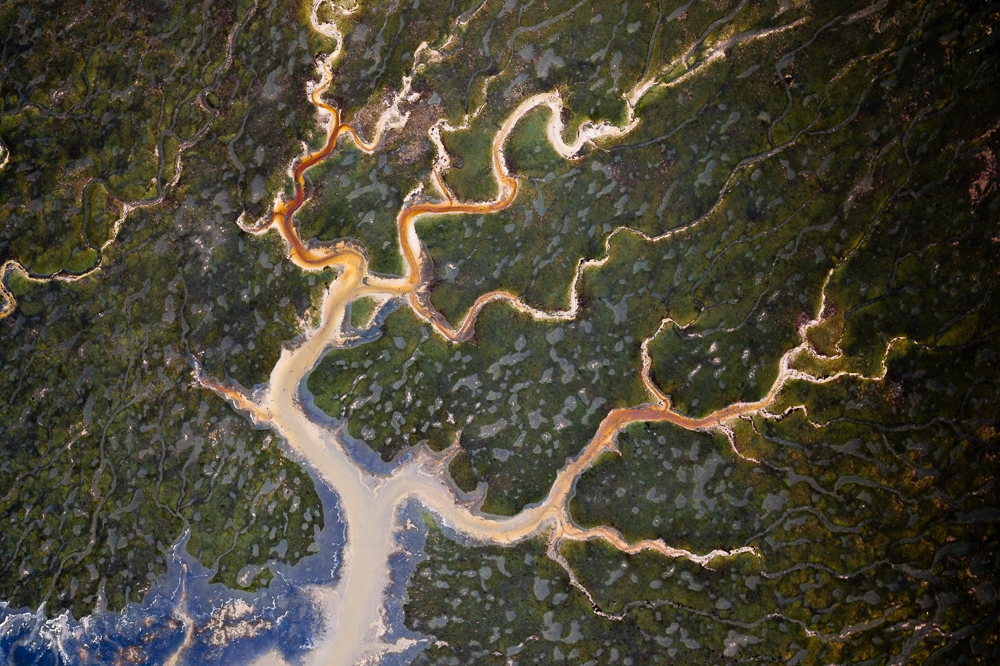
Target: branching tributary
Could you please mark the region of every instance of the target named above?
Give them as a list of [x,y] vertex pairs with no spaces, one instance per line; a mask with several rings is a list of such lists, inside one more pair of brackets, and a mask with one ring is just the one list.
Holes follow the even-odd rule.
[[[576,458],[566,461],[544,501],[512,517],[486,516],[462,504],[447,477],[448,462],[458,451],[458,443],[438,455],[422,448],[387,475],[371,474],[349,456],[337,432],[311,419],[300,401],[301,385],[328,349],[347,344],[344,326],[350,302],[364,296],[405,298],[414,312],[450,341],[461,342],[470,339],[478,313],[487,302],[500,299],[539,319],[572,319],[579,309],[575,280],[571,289],[571,308],[562,312],[544,312],[529,307],[508,292],[490,292],[480,297],[460,324],[454,326],[432,307],[427,289],[432,264],[415,231],[415,222],[420,216],[462,213],[487,214],[503,210],[514,201],[519,182],[504,163],[503,148],[518,120],[540,105],[551,109],[546,137],[560,155],[571,160],[586,143],[627,133],[639,122],[631,116],[624,127],[584,123],[572,144],[564,143],[559,93],[538,94],[522,102],[498,131],[492,143],[492,170],[499,191],[495,201],[470,203],[458,201],[442,179],[450,161],[440,139],[440,122],[429,133],[439,152],[433,179],[442,199],[434,202],[421,195],[409,197],[397,217],[398,234],[406,270],[402,278],[371,275],[365,251],[352,243],[310,244],[299,238],[292,219],[305,200],[305,172],[332,154],[340,137],[347,134],[363,153],[373,153],[385,132],[403,127],[408,117],[398,111],[398,102],[409,92],[406,78],[397,102],[382,115],[368,143],[321,98],[332,80],[330,66],[340,49],[321,64],[322,80],[310,91],[313,104],[330,118],[328,139],[322,149],[304,157],[293,167],[294,197],[288,202],[277,202],[270,220],[245,230],[259,235],[276,229],[288,243],[290,260],[305,271],[334,267],[340,272],[324,296],[320,326],[306,331],[300,343],[284,349],[267,386],[253,396],[200,376],[203,385],[218,392],[259,423],[269,425],[285,439],[290,450],[314,468],[336,491],[348,534],[338,581],[332,587],[314,589],[314,597],[323,608],[325,632],[306,662],[340,665],[376,661],[382,653],[407,647],[385,645],[385,592],[390,580],[390,556],[396,551],[397,511],[413,499],[455,532],[480,543],[511,545],[548,531],[550,556],[566,569],[573,584],[590,597],[560,553],[560,545],[567,540],[602,539],[624,552],[655,550],[667,557],[682,557],[704,565],[716,558],[755,552],[752,547],[698,554],[669,546],[661,540],[630,543],[615,529],[603,526],[586,530],[573,522],[568,506],[578,477],[604,452],[616,452],[615,435],[634,422],[668,421],[687,430],[728,430],[725,423],[739,416],[767,409],[788,379],[823,381],[791,369],[791,362],[799,353],[812,353],[804,342],[781,357],[777,380],[762,401],[736,404],[697,420],[674,411],[668,398],[649,379],[650,362],[644,342],[641,375],[651,396],[649,404],[612,411],[604,418],[590,442]],[[626,97],[632,105],[650,85],[647,81]],[[802,326],[802,331],[822,320],[822,307],[816,319]],[[334,27],[332,35],[341,47],[344,41]],[[602,264],[584,261],[579,271]]]

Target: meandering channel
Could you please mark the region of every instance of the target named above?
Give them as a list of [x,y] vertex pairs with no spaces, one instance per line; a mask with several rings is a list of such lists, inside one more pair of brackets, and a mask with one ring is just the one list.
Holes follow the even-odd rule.
[[[252,396],[199,375],[202,385],[219,393],[259,423],[269,425],[284,438],[290,451],[315,469],[336,492],[348,533],[338,582],[333,586],[311,590],[324,615],[325,631],[305,663],[348,664],[377,662],[384,653],[407,648],[408,644],[387,645],[382,639],[385,629],[385,593],[390,577],[389,557],[396,551],[397,511],[413,499],[458,533],[485,544],[510,545],[549,531],[549,555],[567,569],[573,584],[589,596],[558,551],[565,540],[603,539],[623,551],[655,550],[667,557],[682,557],[704,564],[715,558],[755,552],[749,547],[698,554],[672,547],[660,540],[629,544],[619,532],[606,526],[586,530],[573,522],[568,507],[577,478],[604,452],[617,452],[614,435],[633,422],[668,421],[688,430],[724,430],[731,419],[767,408],[790,378],[819,381],[791,369],[791,362],[799,353],[811,353],[804,343],[788,351],[781,359],[777,379],[765,398],[755,403],[737,403],[698,420],[673,411],[669,400],[649,379],[650,362],[644,341],[641,373],[651,397],[648,404],[613,411],[605,417],[585,449],[561,469],[545,500],[512,517],[485,516],[462,504],[447,476],[447,466],[459,443],[439,455],[422,448],[387,475],[371,474],[349,457],[338,432],[310,419],[300,400],[301,384],[329,349],[346,344],[344,324],[350,302],[362,296],[404,297],[411,308],[440,334],[456,342],[470,338],[478,313],[486,303],[500,298],[538,318],[572,319],[578,311],[574,282],[570,310],[548,313],[530,308],[513,295],[498,291],[481,296],[460,324],[454,326],[431,306],[427,289],[431,263],[414,229],[420,216],[460,213],[488,214],[508,207],[517,195],[518,179],[507,170],[502,148],[519,120],[540,105],[551,110],[546,137],[564,158],[573,158],[585,143],[627,133],[638,121],[630,117],[624,127],[586,124],[571,145],[564,142],[559,93],[545,93],[528,98],[511,114],[493,139],[492,160],[498,195],[492,202],[458,202],[441,177],[449,162],[434,126],[431,137],[439,151],[434,178],[442,200],[410,196],[397,218],[399,241],[406,268],[404,276],[396,278],[370,274],[365,250],[351,243],[309,244],[298,237],[293,217],[305,200],[305,172],[333,153],[340,137],[348,136],[363,153],[374,153],[384,133],[407,122],[395,104],[381,116],[368,143],[349,125],[342,123],[338,110],[323,102],[322,95],[332,81],[330,66],[337,52],[321,64],[321,79],[311,92],[312,103],[331,118],[326,143],[321,149],[302,158],[293,168],[294,196],[290,201],[277,203],[269,220],[245,230],[259,234],[277,230],[287,242],[291,261],[306,271],[335,267],[340,272],[323,297],[321,325],[306,331],[299,344],[284,349],[265,389]],[[259,663],[284,663],[274,652]],[[822,310],[803,330],[820,321]]]

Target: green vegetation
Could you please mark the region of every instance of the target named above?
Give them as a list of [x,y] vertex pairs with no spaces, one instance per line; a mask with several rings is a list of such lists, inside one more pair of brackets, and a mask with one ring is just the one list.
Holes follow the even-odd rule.
[[[309,199],[295,220],[304,239],[360,241],[378,273],[402,273],[395,218],[408,195],[435,197],[429,128],[440,119],[452,166],[443,178],[463,201],[495,197],[488,147],[510,111],[534,93],[559,91],[568,141],[589,121],[624,125],[631,113],[622,96],[645,80],[658,82],[635,102],[633,131],[563,161],[544,140],[548,109],[526,115],[503,150],[520,183],[516,200],[500,214],[422,217],[416,228],[434,267],[429,300],[456,325],[482,293],[502,289],[534,308],[575,312],[572,320],[531,317],[500,301],[483,308],[469,343],[449,344],[402,304],[356,347],[331,351],[307,381],[317,405],[388,461],[411,447],[461,445],[449,472],[466,493],[486,483],[485,512],[512,514],[545,496],[559,468],[586,445],[609,410],[651,401],[639,376],[644,342],[654,380],[681,413],[698,416],[767,394],[789,349],[805,344],[791,368],[829,381],[790,380],[769,412],[745,417],[712,434],[637,423],[618,435],[621,456],[606,455],[579,479],[570,510],[581,526],[613,525],[630,541],[651,538],[699,553],[751,545],[758,552],[698,565],[648,552],[628,557],[599,542],[565,543],[560,552],[593,599],[573,587],[540,538],[510,549],[455,544],[431,524],[426,554],[409,588],[406,624],[439,640],[418,663],[844,663],[997,662],[997,359],[1000,354],[996,5],[949,2],[542,2],[364,2],[348,17],[326,2],[318,14],[337,23],[346,38],[328,97],[366,139],[392,102],[409,119],[367,156],[343,140],[335,156],[307,174]],[[216,396],[191,388],[192,368],[248,388],[265,381],[284,343],[300,334],[335,272],[301,273],[287,262],[277,237],[245,235],[235,223],[266,217],[276,196],[290,196],[289,163],[326,136],[304,92],[318,52],[335,46],[305,27],[303,3],[151,3],[125,8],[20,1],[0,8],[0,135],[10,159],[0,172],[0,260],[19,260],[34,277],[92,274],[78,281],[33,282],[9,275],[18,309],[0,322],[0,373],[9,385],[0,420],[0,595],[14,605],[89,612],[102,594],[112,609],[138,597],[165,567],[166,549],[190,526],[189,549],[228,586],[259,587],[271,573],[241,579],[243,567],[304,556],[323,522],[311,480]],[[351,306],[350,324],[366,327],[379,305],[361,298]]]
[[355,300],[350,304],[351,320],[351,324],[357,329],[362,330],[366,328],[377,310],[379,306],[379,302],[370,297],[363,297]]
[[[911,312],[928,286],[922,275],[950,251],[954,263],[982,264],[982,271],[936,275],[958,292],[984,282],[993,267],[989,199],[989,109],[994,108],[995,63],[971,47],[987,37],[990,17],[895,5],[854,17],[848,2],[774,13],[763,8],[699,8],[675,17],[654,44],[646,71],[661,72],[666,84],[678,75],[657,65],[687,52],[692,75],[675,87],[654,88],[637,104],[638,127],[619,143],[567,163],[539,143],[547,112],[540,110],[522,120],[505,153],[525,177],[515,204],[495,215],[431,217],[418,221],[418,230],[436,266],[431,301],[453,321],[460,321],[478,295],[497,288],[518,295],[529,305],[554,310],[570,307],[566,294],[582,260],[602,259],[608,234],[623,224],[657,240],[611,238],[610,245],[627,242],[636,254],[634,287],[649,270],[647,288],[661,303],[654,312],[672,321],[649,345],[653,377],[681,412],[700,417],[734,402],[760,400],[777,376],[779,358],[800,341],[799,327],[819,313],[823,284],[853,280],[854,288],[889,280],[896,291],[913,290]],[[496,71],[486,89],[490,100],[466,129],[442,134],[456,165],[446,176],[459,196],[481,197],[482,192],[462,192],[462,181],[481,188],[487,164],[484,143],[513,106],[537,90],[519,65],[539,57],[538,38],[560,43],[562,22],[613,27],[592,6],[529,32],[512,30],[513,41],[500,39],[510,11],[490,20],[483,10],[466,27],[466,40],[478,21],[490,26]],[[843,334],[847,367],[875,373],[889,335],[917,335],[918,313],[892,330],[878,329],[880,318],[858,312]],[[420,69],[421,76],[460,71],[465,59],[437,61]],[[955,52],[952,73],[927,81],[929,70]],[[710,59],[710,46],[724,39],[737,42],[725,59]],[[831,294],[824,316],[834,317],[845,307]],[[969,25],[961,37],[967,48],[954,50],[954,27]],[[616,98],[642,74],[631,66],[632,82],[607,93]],[[940,327],[955,315],[946,307],[934,315]],[[824,349],[836,351],[837,332],[827,332]],[[905,243],[896,255],[885,251],[898,235]],[[883,307],[881,291],[867,297],[874,309]],[[755,40],[749,36],[783,25],[783,30]],[[955,311],[978,306],[951,298]],[[572,105],[574,84],[567,81],[562,90]],[[973,246],[974,257],[947,248]],[[970,228],[975,208],[980,222]],[[592,284],[605,278],[594,270]],[[879,277],[857,279],[861,271]]]
[[310,198],[296,214],[295,220],[301,237],[325,241],[349,238],[363,242],[368,251],[372,271],[390,274],[400,274],[404,271],[396,227],[396,216],[407,193],[430,173],[430,155],[412,146],[386,144],[374,160],[361,152],[347,139],[340,139],[338,153],[306,173],[310,184],[307,194]]
[[[568,140],[585,120],[625,123],[622,95],[647,74],[660,82],[635,104],[636,128],[620,140],[587,147],[568,163],[544,144],[545,110],[524,117],[504,150],[509,167],[523,177],[516,202],[497,215],[424,217],[416,226],[435,267],[430,301],[456,324],[479,295],[499,288],[547,311],[570,309],[570,286],[579,272],[580,316],[558,326],[610,362],[609,370],[631,373],[632,387],[597,390],[630,406],[650,400],[637,380],[640,343],[667,322],[648,344],[653,378],[680,412],[699,417],[736,402],[761,400],[778,376],[781,356],[805,342],[792,367],[822,377],[854,372],[825,384],[791,381],[770,412],[733,423],[731,435],[682,432],[672,426],[634,426],[619,436],[622,458],[608,456],[580,479],[571,511],[583,525],[615,525],[629,539],[656,538],[697,553],[752,544],[762,555],[713,560],[711,570],[649,553],[627,558],[598,543],[564,545],[563,552],[602,610],[627,615],[620,623],[595,617],[574,590],[563,599],[584,609],[561,623],[577,622],[583,636],[571,646],[545,639],[546,622],[505,621],[500,600],[531,608],[530,574],[500,589],[476,575],[472,562],[512,551],[459,547],[432,531],[427,561],[410,589],[409,625],[448,642],[421,655],[426,663],[584,662],[626,657],[634,663],[724,663],[752,660],[806,663],[953,660],[987,663],[996,656],[995,431],[998,248],[996,170],[996,7],[926,2],[726,3],[486,5],[434,34],[431,20],[396,41],[423,39],[446,56],[416,67],[413,85],[456,130],[441,133],[453,165],[444,177],[460,199],[487,199],[495,194],[486,147],[505,117],[530,94],[557,89],[565,103]],[[529,452],[551,445],[530,427],[488,428],[499,417],[519,425],[517,411],[483,414],[491,394],[503,402],[510,388],[488,385],[499,360],[528,352],[504,382],[540,379],[554,322],[532,320],[496,303],[483,309],[471,342],[448,346],[404,309],[388,317],[378,341],[329,354],[309,382],[318,404],[386,458],[422,441],[441,449],[462,432],[450,473],[464,491],[488,483],[486,510],[508,513],[544,496],[559,464]],[[515,393],[527,416],[562,400],[533,386]],[[567,456],[584,447],[608,403],[586,425],[560,434]],[[606,356],[603,337],[617,308],[624,327]],[[359,49],[378,43],[375,29],[357,32]],[[584,385],[544,386],[572,398]],[[455,382],[483,382],[481,397]],[[915,627],[945,625],[932,636]],[[404,24],[403,10],[383,25]]]
[[[608,456],[579,480],[571,512],[582,525],[614,525],[631,541],[652,537],[702,554],[716,548],[755,547],[761,554],[711,562],[713,571],[667,561],[654,553],[629,558],[598,544],[565,546],[564,552],[601,608],[612,613],[631,607],[638,609],[662,605],[710,615],[721,625],[739,623],[753,638],[738,651],[742,658],[775,654],[774,631],[780,621],[794,630],[780,641],[798,640],[809,654],[803,663],[851,663],[903,654],[908,662],[921,663],[937,650],[951,661],[967,651],[990,650],[998,605],[992,588],[998,554],[991,487],[997,474],[995,416],[1000,394],[995,369],[998,348],[995,338],[959,349],[937,350],[908,345],[891,353],[885,382],[848,377],[826,385],[793,382],[777,409],[792,410],[780,420],[755,417],[738,423],[731,446],[725,437],[684,432],[670,425],[635,427],[619,435],[621,458]],[[939,621],[944,632],[969,631],[964,643],[938,636],[910,645],[914,625]],[[827,639],[861,623],[871,623],[871,629],[844,643]],[[635,571],[639,578],[609,575],[622,570]],[[820,634],[809,638],[792,623]]]
[[[462,547],[451,541],[428,519],[430,531],[425,546],[428,559],[418,567],[412,578],[405,610],[409,628],[436,636],[441,641],[417,656],[416,664],[449,663],[506,664],[512,656],[519,664],[524,660],[552,663],[560,657],[582,663],[595,655],[591,640],[601,647],[609,638],[627,645],[638,640],[638,632],[624,624],[607,621],[595,616],[586,597],[570,586],[566,572],[546,556],[546,542],[538,538],[512,548],[485,547],[475,548]],[[605,647],[599,654],[614,655]]]
[[[239,576],[244,567],[273,560],[293,562],[308,553],[324,518],[310,477],[282,455],[271,435],[252,428],[217,396],[192,386],[194,360],[211,376],[251,387],[266,380],[284,342],[295,337],[332,275],[304,275],[282,259],[285,249],[274,237],[252,237],[238,230],[237,217],[264,215],[277,191],[286,185],[285,166],[315,131],[313,113],[303,98],[302,81],[312,73],[313,37],[293,22],[291,5],[225,7],[186,3],[120,9],[111,5],[13,2],[0,9],[0,32],[4,37],[0,134],[11,160],[0,172],[0,260],[18,259],[34,276],[101,269],[77,282],[29,282],[12,273],[8,281],[18,300],[14,313],[0,321],[0,372],[9,386],[0,415],[0,522],[0,595],[14,607],[44,607],[50,615],[69,608],[77,617],[93,611],[101,594],[111,610],[137,599],[166,568],[169,547],[190,527],[188,550],[232,588],[265,585],[272,573],[266,568],[255,578]],[[124,202],[153,204],[159,196],[164,201],[130,211],[113,239],[112,226],[122,215]],[[228,35],[235,31],[234,60],[227,66],[224,55]],[[178,152],[184,168],[178,183],[171,187]]]
[[[464,663],[552,663],[572,651],[578,660],[627,657],[634,663],[729,663],[758,660],[811,664],[903,661],[920,664],[933,657],[957,663],[987,663],[996,647],[996,509],[992,489],[997,472],[995,418],[1000,391],[996,376],[996,340],[946,352],[907,348],[891,355],[887,382],[846,379],[823,386],[794,383],[783,406],[802,405],[782,420],[756,418],[738,423],[732,446],[726,437],[683,431],[671,425],[635,425],[618,435],[621,457],[608,454],[579,480],[571,511],[581,525],[612,525],[631,541],[656,538],[698,554],[750,545],[760,553],[715,558],[705,567],[649,551],[628,557],[600,541],[564,544],[561,551],[601,612],[623,617],[615,621],[596,615],[539,541],[512,549],[460,546],[431,529],[426,550],[430,559],[417,570],[409,591],[408,626],[446,641],[423,654],[419,663],[447,663],[451,656]],[[923,635],[918,628],[934,621],[943,633]]]
[[[644,288],[634,294],[612,281],[591,281],[589,272],[581,287],[584,300],[594,303],[572,322],[536,320],[501,302],[488,304],[480,314],[472,342],[458,346],[435,334],[407,308],[388,316],[378,340],[328,354],[307,381],[318,407],[335,418],[346,419],[349,434],[365,441],[387,461],[409,446],[425,444],[438,451],[452,444],[458,434],[466,457],[455,462],[455,469],[465,466],[460,485],[471,490],[480,479],[490,486],[484,511],[511,514],[544,497],[566,457],[578,454],[602,419],[612,408],[649,401],[642,382],[632,369],[641,364],[637,342],[656,331],[659,320],[648,315],[655,300]],[[602,274],[631,273],[632,257],[627,251],[615,252]]]

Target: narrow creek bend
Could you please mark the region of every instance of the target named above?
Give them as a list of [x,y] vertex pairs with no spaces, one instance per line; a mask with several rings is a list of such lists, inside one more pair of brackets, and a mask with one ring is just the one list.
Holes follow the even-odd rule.
[[[622,551],[656,550],[666,557],[682,557],[704,565],[715,558],[757,552],[749,547],[698,554],[669,546],[661,540],[630,543],[613,527],[582,528],[573,522],[568,509],[577,478],[604,452],[616,452],[615,435],[631,423],[667,421],[689,430],[726,430],[727,420],[766,409],[789,379],[821,381],[791,369],[791,362],[798,354],[811,352],[804,342],[781,357],[777,379],[764,399],[754,403],[737,403],[698,420],[673,411],[669,399],[650,381],[650,360],[643,342],[643,366],[639,369],[649,394],[648,404],[610,411],[580,454],[563,465],[545,500],[510,518],[481,514],[462,504],[448,477],[448,463],[458,451],[458,444],[439,454],[422,447],[387,475],[371,474],[352,459],[335,431],[311,419],[299,399],[303,382],[329,349],[347,344],[344,328],[350,302],[362,296],[403,297],[414,312],[443,336],[458,343],[470,339],[477,315],[486,303],[500,299],[539,319],[573,319],[579,308],[573,282],[570,310],[552,313],[534,310],[509,293],[495,291],[479,296],[462,323],[454,326],[431,306],[427,288],[432,264],[415,231],[415,221],[422,216],[461,213],[489,214],[508,207],[517,193],[518,181],[507,169],[502,150],[515,125],[530,111],[543,105],[551,111],[546,137],[560,155],[570,160],[585,143],[626,133],[639,122],[630,115],[625,126],[584,124],[572,145],[564,143],[559,93],[538,94],[524,101],[505,121],[492,141],[492,169],[499,195],[490,202],[460,202],[448,189],[440,173],[450,165],[435,126],[430,135],[439,150],[433,176],[442,199],[435,202],[422,195],[408,197],[397,218],[399,241],[406,269],[404,277],[394,278],[370,274],[366,252],[352,243],[312,244],[299,238],[293,219],[305,200],[305,171],[334,153],[339,137],[347,135],[363,153],[373,154],[384,132],[403,127],[407,118],[393,105],[381,115],[371,141],[366,143],[350,125],[342,124],[339,112],[320,98],[333,79],[330,66],[337,52],[321,64],[321,80],[311,91],[312,104],[331,118],[326,144],[293,165],[294,197],[288,202],[277,202],[270,220],[245,230],[259,235],[276,229],[288,244],[290,260],[305,271],[333,267],[340,272],[323,297],[321,325],[307,330],[300,342],[283,350],[266,387],[252,396],[198,374],[201,385],[217,392],[258,423],[271,427],[285,440],[290,451],[315,469],[337,494],[348,534],[337,584],[312,590],[324,616],[324,632],[304,663],[329,664],[377,663],[383,654],[408,647],[385,644],[385,592],[390,580],[390,556],[397,551],[397,511],[413,499],[450,529],[477,542],[507,546],[548,531],[549,555],[566,569],[572,583],[590,597],[558,550],[561,542],[602,539]],[[272,652],[259,663],[283,663],[280,656]],[[799,328],[802,332],[822,319],[822,306],[815,319]],[[627,96],[639,100],[642,89]],[[584,263],[579,270],[602,263]]]

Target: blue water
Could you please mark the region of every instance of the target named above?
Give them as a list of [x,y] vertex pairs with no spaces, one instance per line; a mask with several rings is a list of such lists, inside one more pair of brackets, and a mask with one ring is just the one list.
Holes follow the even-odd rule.
[[[346,536],[336,493],[319,478],[312,476],[323,506],[325,526],[318,538],[319,551],[300,560],[295,566],[278,563],[268,564],[274,575],[268,588],[250,594],[207,582],[211,572],[185,551],[185,536],[174,546],[167,572],[139,604],[130,604],[120,613],[96,613],[77,621],[64,614],[55,618],[27,609],[12,609],[0,601],[0,666],[73,666],[87,664],[111,664],[130,655],[125,651],[139,649],[142,664],[163,664],[184,641],[184,627],[173,615],[185,587],[188,595],[186,609],[196,624],[193,644],[184,654],[181,664],[215,665],[246,664],[275,648],[292,664],[313,646],[322,622],[302,588],[311,585],[324,585],[336,582]],[[398,532],[399,551],[391,558],[392,580],[387,595],[389,627],[386,639],[390,642],[405,638],[415,641],[409,649],[384,657],[383,666],[407,666],[431,639],[405,629],[402,616],[407,584],[417,565],[425,558],[423,549],[427,532],[421,507],[413,501],[401,510],[396,520],[405,527]],[[272,625],[251,638],[236,639],[223,646],[213,645],[205,625],[220,608],[241,599],[254,608],[238,621],[268,620]],[[382,461],[367,460],[371,466],[384,470]]]
[[[213,665],[244,664],[276,648],[292,663],[312,647],[322,622],[302,587],[336,583],[346,534],[336,493],[306,465],[323,505],[325,526],[317,539],[318,551],[300,560],[295,566],[273,562],[267,565],[274,574],[268,588],[250,593],[207,582],[212,572],[186,552],[186,534],[173,546],[167,571],[139,604],[130,604],[120,613],[96,613],[76,621],[67,614],[54,617],[29,609],[13,609],[0,600],[0,666],[51,666],[125,663],[134,654],[144,664],[163,664],[184,642],[184,627],[173,613],[187,588],[186,610],[196,625],[193,643],[185,653],[180,663]],[[406,666],[431,639],[407,630],[402,622],[407,583],[416,567],[425,557],[423,548],[427,532],[420,506],[412,501],[397,516],[398,523],[409,528],[398,531],[399,550],[391,559],[392,580],[387,595],[388,630],[386,640],[412,639],[414,646],[383,658],[383,666]],[[271,624],[251,638],[235,639],[222,646],[212,644],[212,632],[204,626],[220,609],[240,599],[254,608],[237,622],[266,620]],[[388,474],[412,455],[409,451],[387,463],[366,445],[344,432],[340,438],[354,462],[372,474]],[[302,402],[310,418],[335,430],[341,423],[316,408],[304,379],[301,385]],[[378,325],[370,327],[361,338],[379,336]],[[392,303],[379,314],[381,319],[394,308]]]
[[[208,584],[210,571],[186,552],[183,538],[174,546],[166,574],[147,594],[142,603],[129,605],[120,613],[96,613],[77,621],[64,614],[54,618],[26,609],[12,609],[0,601],[0,665],[21,666],[46,666],[88,664],[111,664],[127,655],[125,650],[138,648],[148,664],[162,664],[183,643],[184,627],[172,617],[185,585],[188,593],[187,610],[196,623],[194,641],[182,661],[189,664],[246,664],[257,656],[276,648],[289,660],[295,659],[310,648],[320,626],[320,618],[302,590],[303,586],[336,582],[346,531],[340,513],[336,494],[322,481],[314,477],[315,486],[323,504],[325,526],[318,539],[319,551],[302,559],[294,566],[277,563],[268,564],[274,575],[268,588],[252,593],[231,590],[220,584]],[[236,639],[223,646],[211,645],[212,631],[199,631],[219,608],[241,599],[254,608],[239,621],[267,620],[272,625],[252,638]]]

